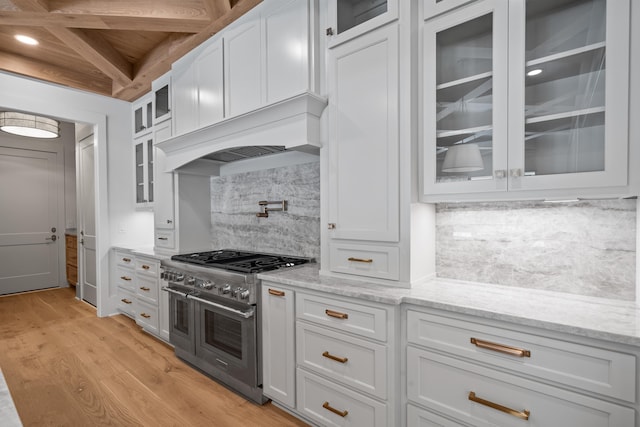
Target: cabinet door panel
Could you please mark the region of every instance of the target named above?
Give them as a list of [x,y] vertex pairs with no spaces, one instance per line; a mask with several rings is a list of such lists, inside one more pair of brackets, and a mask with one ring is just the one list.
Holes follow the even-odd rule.
[[261,24],[259,18],[252,14],[251,20],[244,22],[232,30],[225,34],[224,40],[225,70],[225,95],[227,116],[235,116],[256,109],[262,105],[262,73]]
[[197,93],[194,69],[187,64],[182,64],[181,66],[172,68],[173,100],[173,112],[172,116],[173,126],[173,135],[180,135],[196,129],[197,125]]
[[203,51],[196,59],[194,64],[198,95],[198,128],[201,128],[224,119],[224,109],[223,46],[222,39],[219,39],[212,45]]
[[399,177],[398,154],[399,147],[398,56],[398,29],[396,25],[391,25],[329,50],[330,120],[331,161],[330,184],[330,221],[337,225],[331,233],[331,238],[398,242],[399,236]]

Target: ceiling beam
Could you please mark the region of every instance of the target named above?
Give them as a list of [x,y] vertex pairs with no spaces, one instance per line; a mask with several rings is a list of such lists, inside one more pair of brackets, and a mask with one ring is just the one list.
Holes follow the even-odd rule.
[[222,16],[230,12],[232,8],[229,0],[202,0],[204,6],[206,10],[211,22],[215,21]]
[[26,11],[49,12],[49,2],[46,0],[10,0],[19,10]]
[[14,73],[69,87],[109,96],[111,96],[112,88],[111,79],[101,76],[97,72],[95,77],[88,79],[86,73],[80,73],[72,69],[58,67],[20,56],[0,51],[0,62],[2,65],[2,69]]
[[114,48],[97,33],[87,33],[82,30],[57,27],[46,27],[44,28],[60,40],[107,76],[120,84],[125,85],[130,84],[133,79],[133,66]]
[[95,15],[16,11],[0,11],[0,25],[26,26],[39,27],[58,26],[68,28],[78,28],[108,30],[127,30],[138,31],[142,28],[146,31],[197,33],[202,30],[210,23],[209,19],[200,17],[196,18],[120,16],[105,16]]

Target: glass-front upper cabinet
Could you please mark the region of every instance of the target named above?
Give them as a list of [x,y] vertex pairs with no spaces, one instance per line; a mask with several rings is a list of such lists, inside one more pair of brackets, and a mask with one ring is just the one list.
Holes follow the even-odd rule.
[[329,37],[328,46],[331,47],[358,36],[398,18],[398,2],[401,0],[329,0],[328,9],[328,22],[329,26],[326,30],[326,35]]
[[135,202],[137,207],[146,207],[151,206],[154,200],[154,161],[153,140],[150,136],[134,140],[135,177]]
[[171,74],[169,72],[152,82],[153,110],[153,125],[159,123],[171,118]]
[[133,115],[133,136],[137,137],[151,132],[153,124],[153,102],[151,96],[148,94],[134,102],[132,105]]
[[577,197],[614,194],[627,185],[629,41],[629,0],[496,0],[476,2],[431,19],[425,15],[424,32],[424,145],[423,188],[425,201],[450,200]]
[[506,190],[506,182],[502,175],[506,174],[507,114],[507,10],[505,1],[482,1],[472,6],[426,23],[424,31],[424,64],[425,86],[424,100],[425,166],[424,170],[425,193],[459,193],[485,191]]

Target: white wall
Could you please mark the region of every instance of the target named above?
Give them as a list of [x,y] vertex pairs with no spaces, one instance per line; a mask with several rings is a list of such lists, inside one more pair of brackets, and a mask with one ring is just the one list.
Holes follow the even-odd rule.
[[132,155],[130,103],[123,101],[59,86],[0,72],[0,109],[14,109],[37,113],[69,122],[93,124],[96,137],[96,187],[97,203],[96,210],[98,234],[97,244],[98,294],[98,316],[107,315],[116,311],[116,296],[109,291],[109,250],[112,245],[136,245],[151,246],[153,241],[153,221],[151,212],[136,212],[134,208],[133,183],[133,159]]

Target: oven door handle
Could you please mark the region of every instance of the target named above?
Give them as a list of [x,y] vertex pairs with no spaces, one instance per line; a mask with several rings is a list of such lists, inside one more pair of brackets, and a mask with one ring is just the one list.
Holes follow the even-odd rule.
[[164,291],[180,296],[186,299],[188,294],[187,294],[183,292],[180,292],[168,287],[164,286],[161,289]]
[[246,319],[250,318],[254,316],[255,310],[252,308],[246,312],[234,309],[224,305],[220,304],[204,299],[192,295],[188,295],[188,298],[199,302],[208,305],[227,311],[240,316]]

